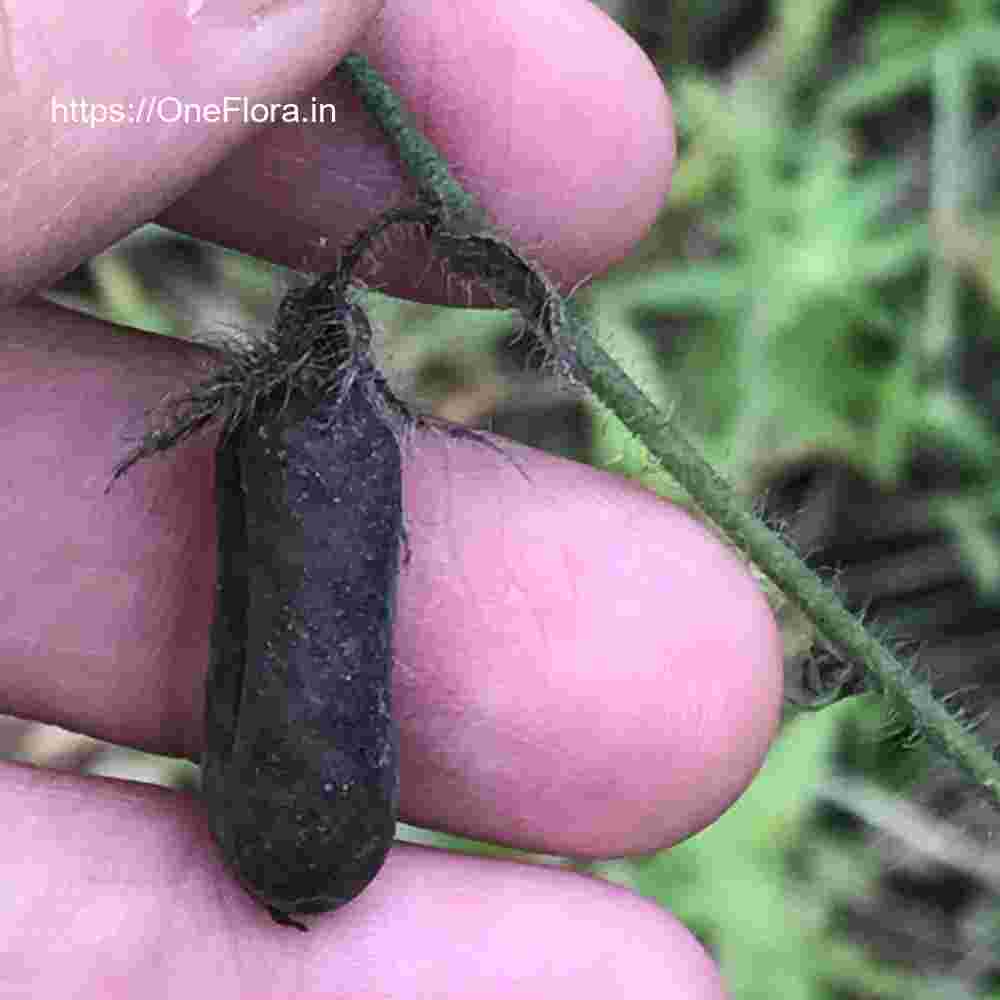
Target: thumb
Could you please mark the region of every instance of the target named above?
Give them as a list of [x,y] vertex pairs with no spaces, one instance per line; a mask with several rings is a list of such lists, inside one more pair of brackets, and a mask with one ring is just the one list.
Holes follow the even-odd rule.
[[314,85],[335,66],[378,9],[378,0],[145,0],[110,0],[96,8],[53,0],[35,0],[30,4],[0,4],[0,120],[6,138],[0,154],[0,302],[10,301],[51,282],[161,210],[258,129],[281,120],[282,106]]

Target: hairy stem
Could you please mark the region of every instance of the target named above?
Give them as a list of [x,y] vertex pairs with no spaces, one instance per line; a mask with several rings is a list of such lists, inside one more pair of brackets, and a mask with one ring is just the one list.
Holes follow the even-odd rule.
[[468,194],[453,176],[447,162],[438,150],[422,133],[408,110],[389,85],[361,54],[348,54],[337,69],[347,77],[365,108],[396,148],[400,159],[419,186],[423,195],[455,223],[474,224],[478,227],[485,222],[485,214],[472,195]]
[[[730,484],[705,461],[669,415],[659,410],[598,342],[581,311],[484,224],[485,212],[453,177],[444,158],[411,121],[399,98],[362,56],[352,54],[342,65],[369,112],[394,144],[420,188],[421,197],[440,212],[438,248],[448,247],[451,236],[470,247],[462,264],[478,258],[494,266],[505,253],[511,265],[503,274],[498,267],[487,267],[479,279],[513,304],[551,344],[560,362],[588,388],[625,425],[728,538],[752,560],[803,612],[844,657],[865,667],[871,685],[892,700],[913,727],[969,775],[1000,807],[1000,767],[993,753],[921,678],[866,628],[835,594],[772,529],[748,510]],[[532,280],[525,280],[524,269],[530,269]]]

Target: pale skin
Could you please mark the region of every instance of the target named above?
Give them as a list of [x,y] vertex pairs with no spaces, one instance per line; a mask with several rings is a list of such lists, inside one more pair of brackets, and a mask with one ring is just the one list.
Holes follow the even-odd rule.
[[[497,221],[568,287],[622,257],[650,224],[666,195],[672,152],[668,104],[655,74],[632,44],[585,0],[394,2],[308,0],[272,7],[250,31],[228,1],[213,24],[190,22],[183,0],[115,1],[94,12],[48,0],[7,0],[0,8],[7,57],[0,103],[8,140],[0,151],[0,296],[11,305],[0,315],[0,428],[4,428],[4,512],[0,519],[0,710],[163,753],[198,757],[214,568],[211,434],[136,469],[106,497],[104,487],[142,410],[195,376],[207,353],[77,316],[30,297],[77,263],[149,218],[291,266],[322,269],[343,240],[399,194],[400,171],[374,132],[345,106],[335,127],[257,130],[244,124],[79,126],[51,123],[50,97],[112,101],[167,94],[202,104],[233,93],[268,102],[314,93],[343,102],[343,91],[324,81],[346,50],[361,47],[391,79]],[[406,456],[406,506],[412,557],[400,584],[395,700],[402,733],[402,815],[408,821],[553,854],[606,857],[664,848],[710,824],[750,782],[777,727],[780,686],[779,639],[766,605],[742,565],[686,514],[616,477],[510,445],[527,475],[476,442],[421,436]],[[185,996],[209,982],[216,997],[722,997],[722,977],[692,936],[656,904],[566,872],[398,846],[374,886],[343,911],[313,920],[308,936],[275,925],[234,883],[214,853],[197,800],[177,792],[8,764],[0,766],[3,983],[30,996]],[[422,261],[386,263],[378,279],[424,297],[440,296]],[[540,38],[569,40],[548,52]]]

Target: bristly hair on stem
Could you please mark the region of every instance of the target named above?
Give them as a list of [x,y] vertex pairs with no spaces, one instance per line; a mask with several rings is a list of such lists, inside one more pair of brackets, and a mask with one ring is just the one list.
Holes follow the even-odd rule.
[[287,399],[294,393],[320,393],[343,381],[359,353],[366,353],[370,331],[360,307],[341,302],[316,302],[313,286],[289,292],[280,306],[273,329],[265,336],[245,344],[231,344],[224,349],[222,365],[206,379],[181,394],[169,397],[153,412],[153,425],[114,469],[112,483],[141,460],[169,450],[216,420],[223,420],[223,433],[227,433],[252,415],[264,400]]
[[165,399],[150,415],[152,426],[114,468],[109,488],[139,461],[167,451],[214,422],[222,421],[222,435],[231,433],[263,403],[288,402],[293,394],[309,396],[348,391],[352,379],[361,372],[379,383],[371,398],[398,437],[414,425],[477,441],[512,462],[511,456],[479,432],[425,416],[415,415],[393,394],[371,360],[372,329],[359,299],[360,287],[353,276],[379,238],[395,226],[415,226],[457,273],[481,281],[497,295],[499,303],[513,306],[548,345],[553,341],[547,308],[553,292],[545,280],[505,242],[489,234],[456,234],[449,229],[439,208],[422,200],[411,206],[389,210],[366,227],[342,250],[337,267],[309,285],[287,293],[278,308],[271,330],[250,342],[234,341],[221,348],[222,363],[210,376],[188,390]]
[[278,308],[272,328],[263,336],[248,342],[231,342],[221,349],[222,364],[204,380],[182,393],[167,398],[150,413],[152,426],[114,468],[109,488],[139,461],[167,451],[214,422],[222,421],[222,434],[229,434],[252,415],[262,403],[286,405],[293,395],[316,396],[330,392],[345,393],[356,375],[362,372],[378,381],[380,390],[374,396],[397,435],[403,431],[410,417],[402,403],[391,393],[371,361],[372,330],[365,311],[356,300],[353,274],[376,238],[392,225],[425,221],[427,213],[422,209],[387,214],[365,229],[343,250],[338,267],[305,287],[288,291]]

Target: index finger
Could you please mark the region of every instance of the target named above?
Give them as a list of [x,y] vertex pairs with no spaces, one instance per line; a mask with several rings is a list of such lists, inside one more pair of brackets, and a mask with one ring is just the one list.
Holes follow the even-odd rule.
[[[191,21],[176,0],[104,4],[101,18],[52,0],[19,5],[7,29],[7,50],[22,53],[17,66],[4,67],[0,43],[0,112],[11,140],[0,152],[3,227],[0,239],[0,303],[45,286],[142,222],[157,217],[167,225],[286,265],[317,271],[332,266],[340,245],[387,206],[409,197],[397,157],[340,82],[326,78],[374,12],[374,3],[337,0],[266,4],[251,0],[249,7],[267,7],[255,31],[236,20]],[[477,0],[459,5],[441,0],[419,4],[389,3],[363,43],[460,176],[517,244],[569,287],[623,255],[655,218],[669,184],[673,142],[667,98],[655,72],[639,48],[588,0],[547,0],[510,7]],[[224,121],[192,120],[232,97],[260,107],[300,99],[304,121],[264,128],[235,114]],[[406,270],[396,267],[377,276],[398,291],[435,295],[422,254]],[[129,111],[129,120],[94,124],[66,120],[72,100]],[[172,122],[157,112],[144,121],[138,109],[155,110],[152,100],[167,100],[167,109],[191,108],[191,116]],[[312,97],[336,107],[336,123],[309,121]],[[547,49],[537,39],[555,35],[576,43]],[[53,100],[66,108],[55,120]],[[236,0],[215,5],[235,10]]]

